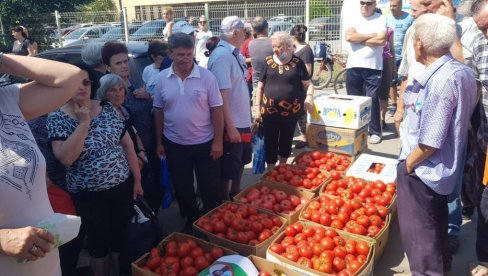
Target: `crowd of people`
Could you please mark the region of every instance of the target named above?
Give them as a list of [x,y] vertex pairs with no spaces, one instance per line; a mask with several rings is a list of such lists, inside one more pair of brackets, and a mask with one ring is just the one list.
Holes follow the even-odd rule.
[[[289,33],[277,32],[269,36],[267,20],[258,15],[248,27],[237,15],[222,19],[220,37],[213,36],[205,16],[198,17],[198,32],[186,21],[174,21],[172,7],[164,7],[163,18],[167,23],[164,32],[165,39],[151,41],[148,46],[149,65],[143,70],[141,84],[131,78],[129,51],[124,43],[116,41],[85,45],[81,54],[83,62],[74,66],[25,56],[35,53],[23,26],[13,28],[15,55],[0,54],[0,72],[28,78],[33,82],[0,87],[0,275],[26,275],[35,271],[43,275],[73,275],[83,241],[86,237],[93,275],[117,275],[127,273],[127,260],[123,258],[127,227],[133,214],[133,199],[144,196],[154,210],[159,211],[164,191],[159,182],[161,159],[167,161],[173,189],[181,214],[187,220],[182,232],[192,233],[192,225],[199,217],[240,192],[244,166],[252,160],[252,127],[261,124],[264,130],[265,163],[268,169],[285,162],[291,154],[294,134],[298,126],[302,136],[297,148],[305,147],[306,112],[312,112],[314,91],[311,79],[314,69],[313,51],[305,41],[307,27],[300,24],[294,26]],[[488,275],[488,192],[481,183],[486,159],[488,92],[487,88],[488,22],[488,0],[475,0],[468,16],[458,14],[449,0],[411,0],[411,15],[402,12],[402,0],[390,0],[390,14],[386,16],[377,11],[375,0],[357,0],[354,16],[344,19],[345,38],[349,45],[346,88],[349,95],[369,96],[372,101],[369,143],[381,143],[388,103],[392,99],[394,116],[402,144],[398,168],[398,213],[401,236],[413,275],[447,275],[458,245],[462,215],[471,215],[474,207],[479,211],[476,248],[479,264],[471,267],[472,276]],[[81,216],[82,225],[78,237],[57,249],[52,249],[53,237],[49,232],[33,226],[54,211]],[[463,181],[463,172],[471,168],[475,172],[472,181]],[[19,266],[17,258],[31,260]]]

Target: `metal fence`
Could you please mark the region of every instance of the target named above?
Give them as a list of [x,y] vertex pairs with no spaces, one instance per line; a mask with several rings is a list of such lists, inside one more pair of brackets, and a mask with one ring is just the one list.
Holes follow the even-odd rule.
[[[336,52],[340,51],[341,14],[342,0],[308,0],[284,1],[270,0],[266,2],[258,1],[254,2],[242,0],[237,2],[219,3],[198,3],[173,5],[175,20],[187,20],[191,17],[207,16],[210,29],[216,36],[220,34],[220,23],[223,18],[230,15],[236,15],[242,18],[245,22],[250,22],[254,16],[262,16],[268,20],[270,33],[277,31],[288,31],[296,24],[304,24],[308,26],[310,45],[317,41],[328,41]],[[31,35],[38,43],[41,49],[86,43],[91,40],[125,39],[126,35],[128,40],[149,40],[162,37],[162,33],[165,23],[162,19],[163,5],[128,7],[126,11],[116,12],[111,11],[83,13],[77,12],[64,12],[48,14],[40,14],[33,18],[26,18],[22,24],[31,30]],[[0,40],[0,45],[12,43],[9,29],[3,37],[4,43]],[[196,29],[198,20],[193,22]]]

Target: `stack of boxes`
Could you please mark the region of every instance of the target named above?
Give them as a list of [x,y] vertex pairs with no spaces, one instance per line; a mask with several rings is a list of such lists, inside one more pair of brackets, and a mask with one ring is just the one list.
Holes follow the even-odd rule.
[[367,148],[368,130],[368,124],[371,119],[371,97],[330,94],[323,94],[314,98],[315,110],[315,114],[308,114],[307,135],[307,139],[309,147],[345,154],[355,157]]

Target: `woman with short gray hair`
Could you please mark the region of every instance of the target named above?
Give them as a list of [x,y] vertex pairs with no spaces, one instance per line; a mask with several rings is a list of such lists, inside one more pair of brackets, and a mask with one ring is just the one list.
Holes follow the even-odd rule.
[[103,102],[110,102],[114,106],[122,121],[123,120],[130,137],[133,142],[135,151],[137,155],[140,170],[142,170],[145,163],[147,163],[147,157],[142,142],[135,129],[128,110],[123,104],[128,91],[124,81],[119,75],[109,73],[103,76],[100,80],[100,86],[97,91],[97,99]]

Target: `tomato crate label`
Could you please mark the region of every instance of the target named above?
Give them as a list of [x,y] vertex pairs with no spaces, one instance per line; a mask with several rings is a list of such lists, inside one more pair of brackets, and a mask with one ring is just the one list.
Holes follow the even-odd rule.
[[328,151],[354,156],[364,151],[367,147],[368,127],[366,126],[358,130],[332,127],[312,124],[307,124],[306,134],[309,147],[318,149]]
[[324,94],[314,98],[314,103],[318,112],[318,116],[314,116],[308,115],[308,122],[313,124],[352,129],[359,129],[367,125],[371,119],[371,98],[369,97],[345,95],[328,94]]
[[346,173],[347,176],[352,176],[362,178],[369,181],[381,180],[386,183],[396,181],[398,160],[384,157],[367,154],[361,154]]

